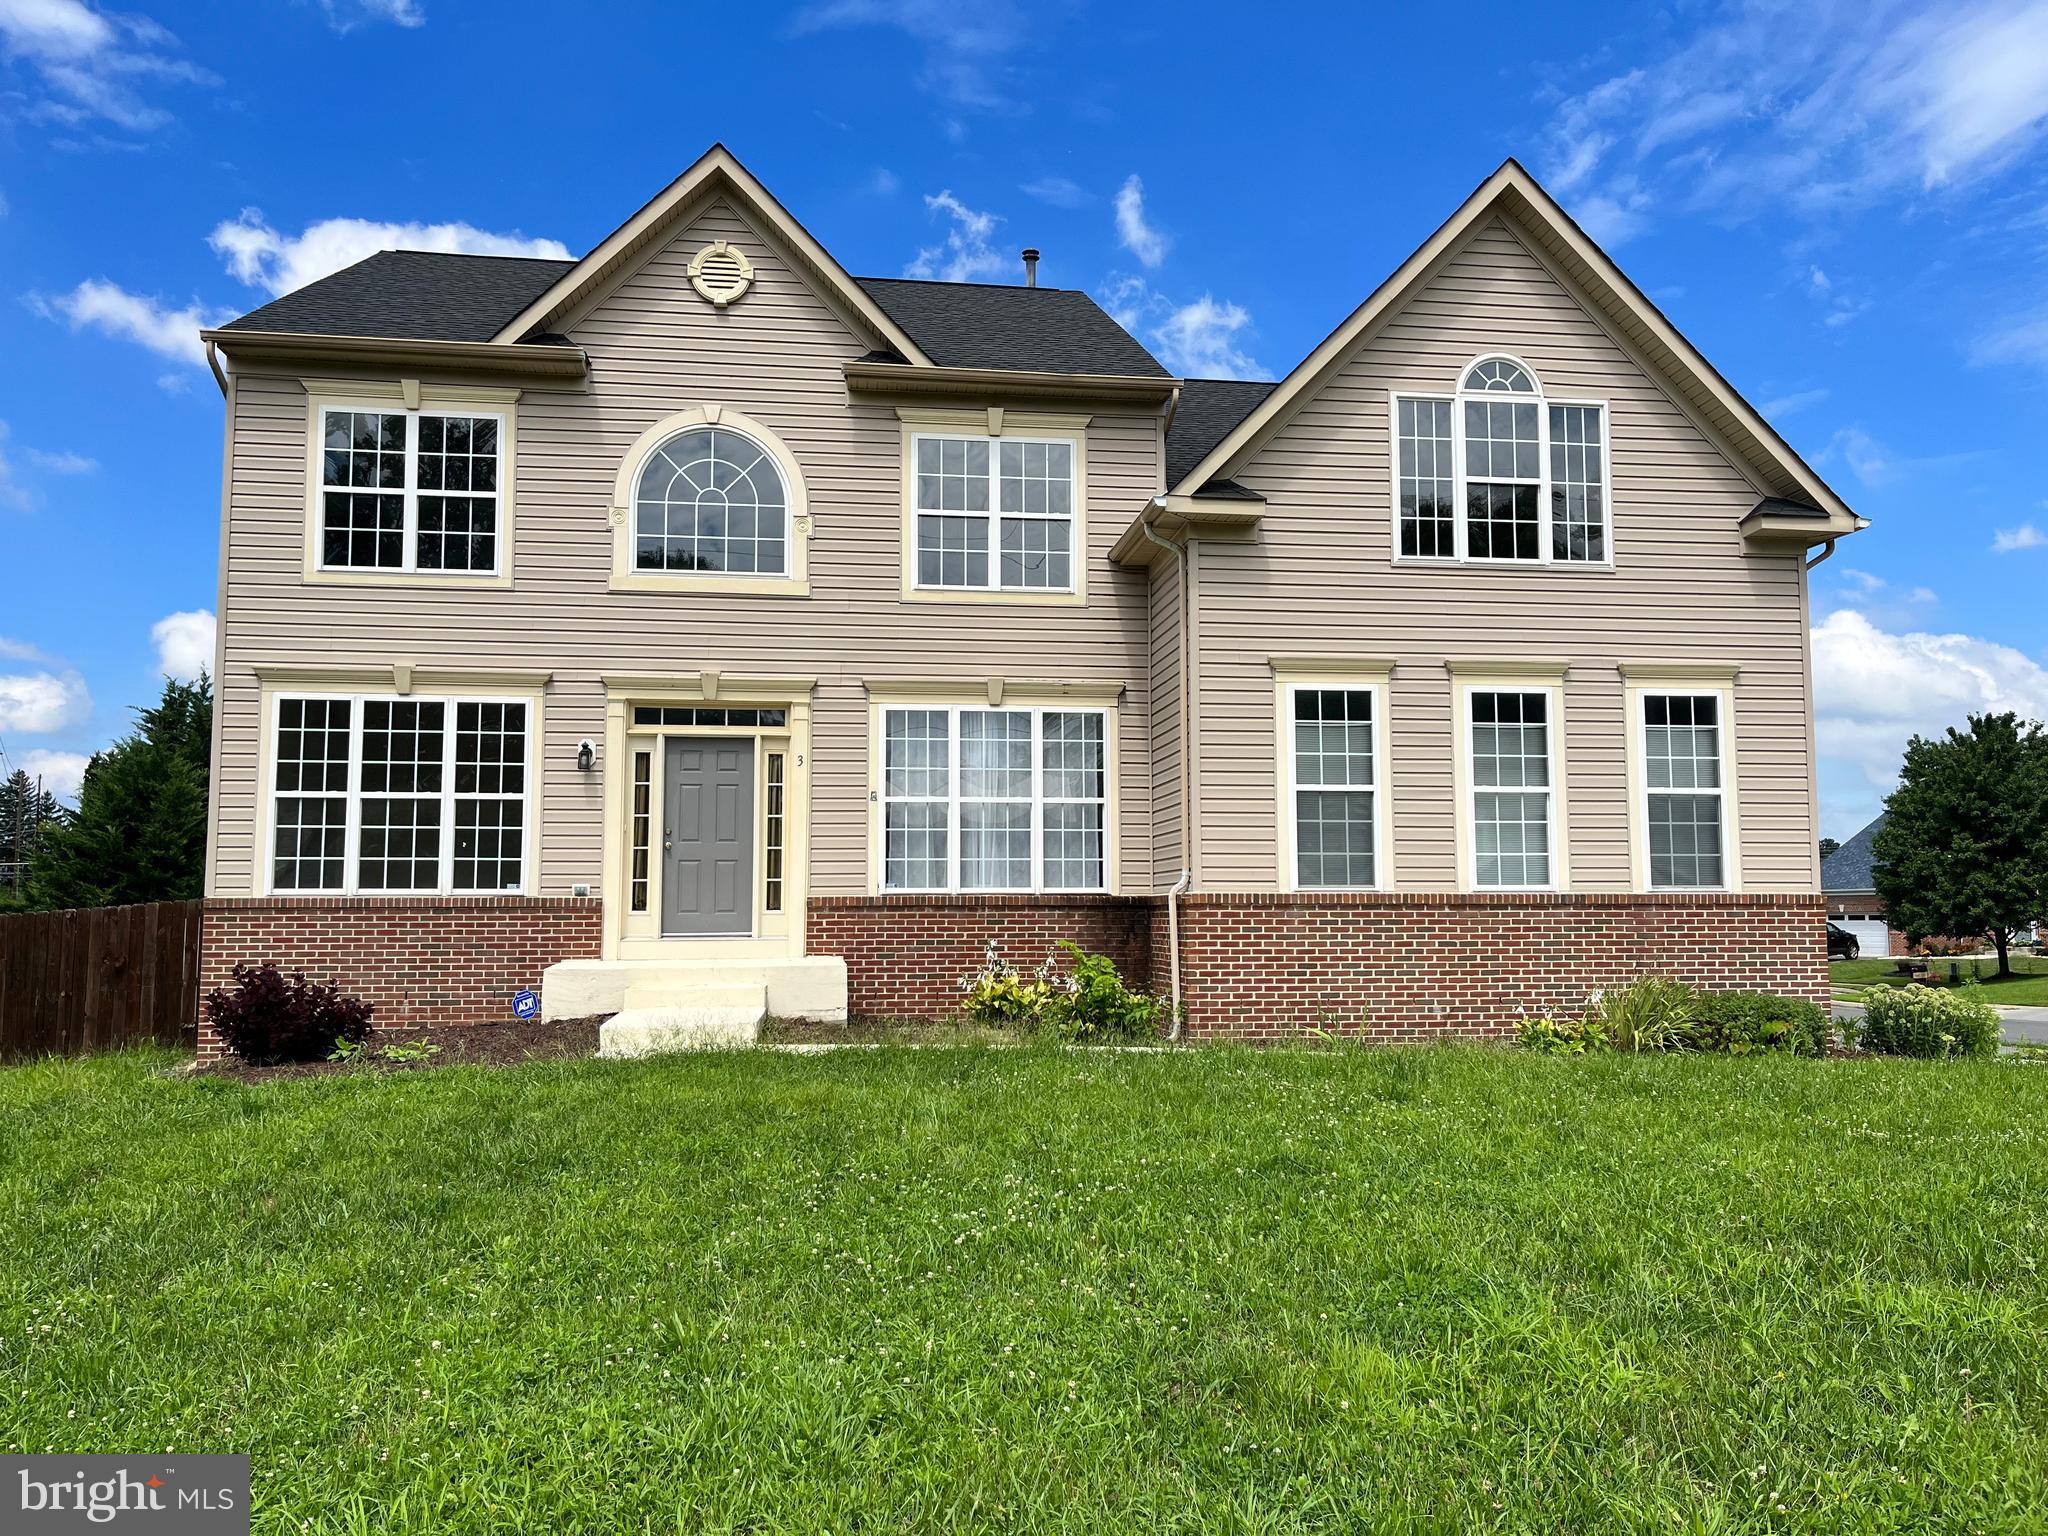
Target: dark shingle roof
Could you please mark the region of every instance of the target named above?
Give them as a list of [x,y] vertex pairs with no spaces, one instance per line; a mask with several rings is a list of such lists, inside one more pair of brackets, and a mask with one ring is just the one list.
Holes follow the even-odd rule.
[[[228,323],[229,330],[428,340],[488,341],[576,264],[570,261],[387,250],[314,282]],[[1075,290],[872,278],[855,280],[939,366],[1165,378],[1171,375],[1086,294]]]
[[1759,502],[1744,518],[1767,515],[1826,520],[1830,514],[1817,506],[1768,496]]
[[1883,826],[1886,818],[1882,814],[1824,859],[1821,865],[1821,886],[1824,891],[1874,891],[1872,848],[1874,837]]
[[1166,438],[1166,482],[1171,490],[1278,386],[1266,381],[1188,379],[1182,386],[1180,401]]
[[229,323],[225,329],[420,340],[487,341],[574,266],[573,261],[387,250],[307,285]]
[[856,281],[938,366],[1077,374],[1168,378],[1170,373],[1084,292],[1064,289],[858,277]]

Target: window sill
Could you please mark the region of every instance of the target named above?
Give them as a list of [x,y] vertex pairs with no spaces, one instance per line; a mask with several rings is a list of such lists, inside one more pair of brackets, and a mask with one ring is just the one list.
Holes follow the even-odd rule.
[[609,590],[621,592],[654,592],[676,594],[710,594],[747,595],[792,598],[806,597],[811,593],[808,577],[717,575],[677,575],[614,571],[609,582]]
[[396,587],[496,589],[510,588],[513,584],[510,571],[465,573],[459,572],[331,569],[306,569],[301,576],[304,584],[321,584]]
[[1085,591],[1050,591],[1013,589],[933,588],[906,586],[902,593],[903,600],[913,602],[1060,607],[1065,606],[1085,606]]
[[1404,556],[1397,555],[1390,558],[1390,564],[1400,567],[1455,569],[1496,569],[1612,572],[1615,568],[1614,561],[1545,561],[1534,559],[1510,559]]

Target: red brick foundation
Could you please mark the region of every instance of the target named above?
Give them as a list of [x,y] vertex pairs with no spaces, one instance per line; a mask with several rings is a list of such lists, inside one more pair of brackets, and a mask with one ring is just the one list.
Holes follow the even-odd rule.
[[[235,964],[268,962],[338,986],[375,1004],[377,1024],[409,1026],[485,1022],[509,1018],[512,995],[523,989],[539,990],[543,969],[558,960],[599,955],[601,904],[592,898],[488,897],[216,898],[206,901],[202,921],[200,993],[229,984]],[[216,1058],[223,1048],[202,1017],[199,1033],[199,1059]]]
[[975,896],[899,895],[866,897],[811,897],[806,908],[806,951],[812,955],[842,955],[848,968],[849,1012],[857,1017],[944,1018],[958,1011],[963,983],[980,971],[991,940],[1005,961],[1023,973],[1036,969],[1062,937],[1090,951],[1110,955],[1127,981],[1145,986],[1152,973],[1153,898],[1093,896]]
[[1524,1015],[1582,1011],[1592,991],[1655,973],[1716,990],[1758,991],[1827,1002],[1824,901],[1818,894],[1744,896],[1360,894],[1204,895],[1183,897],[1180,910],[1184,1007],[1188,1033],[1276,1040],[1316,1029],[1388,1042],[1455,1036],[1495,1038],[1511,1035]]

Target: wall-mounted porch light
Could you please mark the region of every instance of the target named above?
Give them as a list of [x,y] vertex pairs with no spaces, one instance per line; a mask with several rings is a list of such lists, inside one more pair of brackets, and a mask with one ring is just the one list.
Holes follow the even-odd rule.
[[577,750],[576,765],[579,771],[587,772],[593,769],[596,756],[596,747],[593,740],[586,738],[579,742]]

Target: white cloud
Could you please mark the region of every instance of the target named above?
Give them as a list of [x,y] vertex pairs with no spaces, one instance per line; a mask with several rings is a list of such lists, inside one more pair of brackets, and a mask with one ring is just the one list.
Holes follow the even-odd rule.
[[1866,595],[1874,592],[1886,585],[1885,579],[1858,568],[1846,567],[1840,573],[1840,579],[1846,583],[1855,587],[1858,592]]
[[0,675],[0,732],[39,734],[63,730],[84,723],[90,714],[91,700],[85,681],[74,672],[40,670]]
[[996,276],[1012,270],[1011,260],[994,250],[990,242],[1001,216],[970,209],[948,189],[923,198],[929,212],[950,218],[952,225],[941,245],[922,247],[904,270],[905,277],[963,282]]
[[214,666],[216,635],[216,617],[210,610],[175,612],[156,622],[151,628],[151,638],[157,650],[159,672],[181,681],[192,681],[202,671],[210,673]]
[[1819,457],[1825,462],[1839,457],[1865,486],[1875,488],[1891,483],[1898,477],[1898,469],[1888,451],[1866,431],[1859,427],[1839,428]]
[[296,235],[285,235],[266,223],[260,210],[251,208],[215,227],[208,240],[236,278],[276,295],[285,294],[381,251],[400,249],[484,255],[569,259],[570,251],[558,240],[482,230],[461,222],[433,224],[378,221],[341,217],[318,220]]
[[86,754],[38,748],[27,751],[16,759],[17,765],[33,779],[39,778],[45,791],[66,800],[75,801],[90,759]]
[[[9,453],[10,428],[7,422],[0,420],[0,507],[23,511],[31,510],[38,498],[35,489],[21,481]],[[98,468],[95,460],[70,452],[48,452],[28,447],[23,456],[31,466],[48,474],[69,475],[87,473]],[[0,640],[0,657],[8,657],[7,642]]]
[[322,8],[330,24],[336,31],[345,33],[366,22],[390,22],[406,29],[424,26],[426,17],[415,0],[321,0]]
[[1262,364],[1240,348],[1240,338],[1252,330],[1250,313],[1234,302],[1219,302],[1207,293],[1197,300],[1174,309],[1150,333],[1159,358],[1173,373],[1185,377],[1252,379],[1270,377]]
[[1996,530],[1992,547],[1994,553],[2004,553],[2037,548],[2048,547],[2048,534],[2031,522],[2026,522],[2015,528]]
[[1171,241],[1148,224],[1145,217],[1143,187],[1140,177],[1134,173],[1127,178],[1115,195],[1114,204],[1116,229],[1120,243],[1146,267],[1157,267],[1164,259]]
[[1826,295],[1831,289],[1833,284],[1823,269],[1814,265],[1810,270],[1808,284],[1810,292],[1816,296]]
[[98,467],[97,460],[69,451],[49,452],[32,448],[25,451],[30,463],[50,473],[62,475],[79,475],[94,472]]
[[28,302],[36,312],[48,318],[66,320],[72,330],[93,329],[143,346],[159,355],[186,363],[201,364],[205,361],[199,330],[225,323],[236,312],[207,306],[196,300],[176,310],[154,297],[133,294],[104,279],[87,279],[69,294],[54,296],[31,295]]
[[1630,178],[1616,178],[1608,191],[1588,194],[1572,201],[1570,208],[1573,217],[1593,240],[1603,248],[1612,250],[1649,228],[1650,195]]
[[1760,409],[1763,415],[1774,422],[1824,402],[1831,396],[1828,388],[1815,388],[1776,397],[1763,403]]
[[201,86],[218,85],[217,76],[175,55],[178,40],[167,30],[145,16],[100,11],[78,0],[0,0],[0,52],[36,72],[47,94],[28,103],[29,118],[72,128],[99,120],[130,133],[148,134],[172,121],[171,113],[147,98],[138,87],[148,84],[179,83]]
[[1094,195],[1069,178],[1058,176],[1047,176],[1021,186],[1020,190],[1030,197],[1055,207],[1073,209],[1084,207],[1096,201]]
[[893,171],[885,167],[878,167],[871,172],[865,183],[865,190],[875,196],[889,196],[901,189],[901,178]]
[[2018,362],[2048,366],[2048,312],[2041,312],[2010,321],[2000,329],[1980,336],[1972,349],[1971,360],[1979,365]]
[[1951,726],[1964,726],[1969,714],[2012,710],[2032,719],[2048,721],[2048,668],[2017,649],[1965,634],[1895,633],[1881,629],[1855,608],[1834,612],[1812,631],[1818,754],[1851,765],[1867,785],[1886,792],[1895,784],[1905,746],[1912,735],[1933,736]]
[[[799,10],[786,29],[791,36],[801,37],[843,28],[876,27],[900,30],[922,46],[923,60],[917,79],[919,87],[955,108],[1008,113],[1018,111],[1005,58],[1028,42],[1045,38],[1042,12],[1028,13],[1016,0],[823,0]],[[949,137],[959,138],[965,128],[955,119],[946,124]]]
[[1975,182],[2019,161],[2039,142],[2048,113],[2048,0],[1985,0],[1959,5],[1936,0],[1882,0],[1870,5],[1808,8],[1789,24],[1790,13],[1774,3],[1734,7],[1659,54],[1560,102],[1553,115],[1544,160],[1573,210],[1605,213],[1599,197],[1642,220],[1648,204],[1632,205],[1630,193],[1646,191],[1659,203],[1747,217],[1792,211],[1816,222],[1881,200]]

